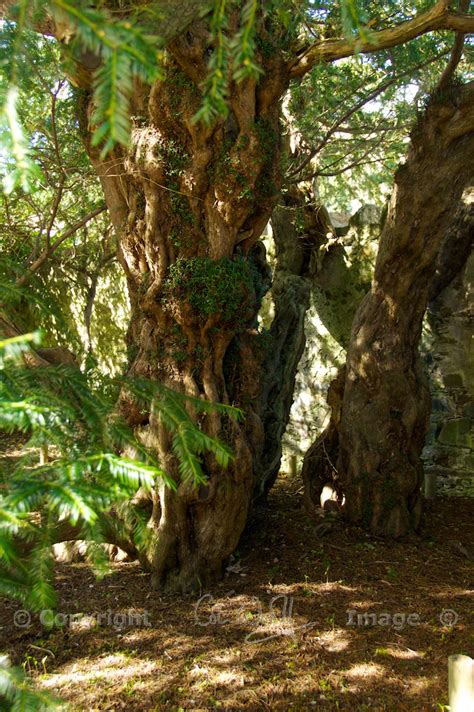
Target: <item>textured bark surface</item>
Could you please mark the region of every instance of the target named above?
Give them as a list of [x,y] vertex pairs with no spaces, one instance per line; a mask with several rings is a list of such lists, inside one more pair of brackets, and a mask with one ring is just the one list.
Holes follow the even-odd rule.
[[275,480],[280,466],[282,453],[282,438],[286,429],[294,396],[295,380],[299,362],[305,346],[305,318],[310,302],[310,289],[320,268],[319,259],[321,246],[326,244],[332,230],[327,212],[320,204],[315,208],[314,197],[295,189],[283,197],[272,216],[272,225],[275,248],[275,270],[272,287],[272,295],[275,311],[269,334],[270,348],[265,362],[262,401],[264,408],[263,420],[265,437],[263,447],[261,468],[263,477],[263,484],[267,490]]
[[441,246],[437,262],[435,274],[430,286],[429,299],[430,304],[436,300],[441,293],[462,271],[472,251],[474,244],[474,185],[464,192],[452,223],[449,228]]
[[329,484],[336,493],[338,501],[342,504],[343,492],[336,465],[339,445],[339,439],[337,427],[340,423],[345,374],[345,370],[343,367],[329,386],[327,398],[328,404],[331,408],[331,419],[327,426],[310,447],[305,455],[301,472],[304,488],[304,500],[307,511],[311,513],[315,507],[319,508],[321,504],[321,495],[324,487]]
[[[295,383],[298,367],[307,339],[305,324],[309,307],[316,308],[314,301],[316,291],[323,299],[318,300],[318,316],[332,335],[343,343],[348,343],[352,316],[365,292],[360,290],[357,278],[348,267],[344,247],[338,240],[327,211],[311,188],[293,189],[283,197],[272,216],[273,235],[276,249],[275,270],[272,292],[275,308],[275,317],[271,325],[272,349],[266,364],[266,385],[269,393],[266,398],[264,464],[270,472],[270,482],[276,476],[282,453],[282,441],[295,395]],[[307,466],[303,474],[318,471],[312,492],[333,478],[327,472],[326,465],[331,473],[334,469],[329,463],[332,437],[326,437],[320,454],[322,469]],[[297,425],[290,437],[290,448],[298,449],[302,445],[297,441],[299,429]],[[333,310],[338,318],[334,319]]]
[[[312,280],[313,290],[313,303],[308,315],[309,320],[317,316],[336,343],[346,351],[349,344],[353,319],[371,284],[378,244],[382,226],[382,209],[367,204],[361,208],[350,218],[348,229],[341,240],[329,242]],[[336,466],[338,455],[338,434],[336,423],[340,422],[345,373],[345,367],[336,365],[341,352],[336,353],[335,345],[331,350],[333,359],[323,372],[313,369],[311,359],[322,360],[318,355],[318,348],[327,348],[316,328],[309,322],[308,327],[310,334],[309,349],[303,360],[303,368],[299,375],[301,389],[309,393],[314,399],[299,415],[295,430],[301,429],[302,418],[306,416],[307,428],[312,427],[316,433],[320,433],[305,452],[301,472],[304,485],[305,504],[309,512],[320,506],[324,486],[329,485],[337,495],[338,501],[342,503],[343,493]],[[327,424],[328,407],[314,417],[315,405],[321,403],[323,390],[327,390],[325,405],[329,406],[330,420]],[[336,377],[329,375],[331,366],[339,369]]]
[[[202,98],[199,88],[205,78],[210,47],[206,24],[195,23],[192,29],[168,46],[167,78],[150,89],[137,86],[133,109],[134,123],[130,150],[118,151],[104,163],[89,145],[89,153],[101,179],[108,208],[120,239],[120,258],[128,280],[132,314],[128,335],[129,374],[157,380],[190,395],[241,407],[245,413],[244,423],[235,423],[214,413],[201,418],[201,428],[228,443],[236,458],[225,472],[210,455],[204,463],[207,483],[197,489],[181,481],[168,434],[152,412],[147,414],[124,393],[120,406],[178,484],[177,494],[163,487],[154,494],[149,525],[153,533],[148,558],[154,585],[172,591],[205,584],[221,574],[224,562],[235,548],[245,524],[254,494],[263,491],[265,474],[260,467],[264,438],[262,395],[263,367],[270,344],[256,329],[258,309],[271,281],[260,237],[275,204],[279,189],[280,141],[280,98],[287,84],[286,68],[280,54],[259,58],[266,72],[259,82],[249,79],[232,86],[228,117],[208,127],[192,122]],[[88,120],[92,109],[89,91],[80,92],[79,111],[86,143],[91,135]]]
[[422,468],[420,458],[425,438],[430,408],[429,392],[418,354],[418,344],[429,292],[441,246],[464,188],[474,180],[474,83],[460,88],[453,88],[432,100],[414,130],[406,163],[398,170],[385,226],[381,238],[373,283],[354,319],[347,359],[342,406],[333,423],[338,435],[337,471],[345,496],[344,513],[351,522],[363,525],[377,535],[397,537],[418,526],[420,521]]

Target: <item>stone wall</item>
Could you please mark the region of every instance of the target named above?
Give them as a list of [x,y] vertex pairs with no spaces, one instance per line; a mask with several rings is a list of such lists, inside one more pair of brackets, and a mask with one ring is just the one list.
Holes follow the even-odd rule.
[[325,426],[329,417],[329,410],[326,400],[328,387],[345,361],[352,320],[358,305],[369,288],[376,256],[382,211],[375,205],[365,205],[354,215],[330,214],[337,240],[332,239],[316,258],[320,262],[312,268],[311,299],[305,322],[306,346],[299,366],[290,421],[284,438],[284,451],[286,463],[290,455],[295,455],[300,465],[306,451]]
[[[338,240],[328,250],[314,274],[310,305],[305,322],[306,346],[299,366],[290,421],[285,435],[283,468],[288,469],[290,455],[296,456],[299,466],[307,449],[326,425],[329,414],[326,398],[328,386],[345,360],[352,316],[370,284],[380,231],[381,209],[366,204],[344,224],[344,216],[338,215],[334,224]],[[472,253],[455,278],[430,305],[424,329],[421,349],[430,376],[433,404],[430,432],[423,455],[426,471],[436,473],[439,494],[474,495],[474,257]]]
[[424,453],[425,470],[436,474],[439,494],[474,495],[474,259],[472,251],[463,269],[430,305],[428,313],[425,354],[430,374],[433,402],[430,433]]

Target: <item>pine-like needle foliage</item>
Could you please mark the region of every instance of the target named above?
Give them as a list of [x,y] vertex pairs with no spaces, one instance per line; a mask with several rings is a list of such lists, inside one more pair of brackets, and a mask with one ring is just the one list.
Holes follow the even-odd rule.
[[[200,430],[186,406],[202,413],[215,408],[232,417],[239,417],[240,411],[226,406],[216,406],[184,396],[153,382],[100,377],[96,372],[84,372],[73,366],[24,367],[19,358],[38,337],[34,334],[0,341],[0,430],[13,434],[20,430],[28,436],[23,455],[12,471],[4,472],[0,500],[0,593],[18,599],[35,610],[53,607],[55,599],[51,581],[52,549],[57,530],[66,524],[80,528],[75,537],[98,543],[106,541],[111,525],[106,516],[114,510],[116,531],[123,539],[132,538],[131,545],[138,549],[145,544],[139,538],[133,542],[133,530],[139,535],[145,531],[139,515],[128,503],[139,488],[151,490],[159,479],[175,489],[177,483],[169,477],[114,408],[119,389],[126,389],[149,410],[151,406],[172,435],[173,449],[178,459],[181,479],[197,484],[206,481],[200,458],[205,453],[212,453],[222,467],[226,468],[233,455],[228,447]],[[38,451],[48,452],[51,461],[38,464]],[[119,503],[131,529],[116,517]],[[117,454],[125,450],[134,452],[134,460]],[[97,554],[97,547],[92,547],[92,556]],[[100,568],[104,563],[93,561]]]
[[[18,104],[23,72],[28,74],[31,63],[27,39],[29,30],[45,23],[50,16],[54,19],[57,28],[63,28],[63,36],[59,36],[69,77],[74,77],[78,64],[86,52],[95,59],[96,68],[92,70],[95,111],[91,119],[94,127],[93,144],[100,145],[103,158],[117,143],[127,146],[130,134],[130,100],[136,79],[149,84],[164,77],[163,60],[163,40],[159,34],[159,10],[146,9],[139,3],[135,9],[131,6],[122,17],[107,10],[101,3],[79,2],[71,0],[19,0],[10,15],[0,26],[0,63],[3,69],[3,80],[0,84],[0,144],[9,159],[3,185],[5,192],[10,193],[17,187],[29,192],[42,176],[34,162],[18,112]],[[203,102],[195,120],[210,123],[227,112],[227,97],[231,80],[240,81],[250,76],[258,78],[261,71],[256,60],[255,34],[257,14],[264,5],[257,0],[249,0],[242,6],[240,28],[232,35],[228,31],[229,0],[215,0],[210,26],[212,50],[210,56],[208,76],[203,85]]]
[[102,147],[102,155],[106,155],[116,143],[127,145],[130,133],[130,99],[135,78],[148,84],[163,76],[161,40],[136,23],[136,18],[118,19],[112,16],[103,8],[96,8],[91,3],[68,0],[20,0],[13,9],[12,19],[2,20],[0,28],[0,61],[3,79],[0,85],[0,137],[2,148],[10,158],[4,180],[3,189],[10,194],[17,186],[29,192],[41,176],[32,159],[26,136],[19,118],[17,106],[22,73],[29,71],[30,64],[27,39],[28,30],[45,22],[47,16],[52,16],[58,27],[65,27],[64,34],[61,38],[66,63],[72,68],[75,61],[87,52],[96,57],[98,66],[94,73],[94,101],[96,109],[92,118],[95,128],[93,143]]
[[34,689],[21,668],[11,666],[7,657],[0,655],[0,708],[2,711],[15,712],[37,712],[56,709],[61,706],[59,702],[48,693]]
[[[73,366],[25,367],[22,357],[41,340],[37,332],[0,341],[0,431],[10,436],[23,432],[22,454],[14,464],[7,457],[0,472],[0,595],[20,601],[26,607],[36,611],[54,608],[56,599],[53,583],[53,543],[73,536],[87,541],[87,557],[98,574],[106,573],[108,565],[102,543],[110,541],[111,532],[115,541],[129,542],[132,549],[138,551],[146,547],[148,531],[146,517],[130,501],[139,489],[152,490],[160,481],[173,488],[177,486],[114,409],[119,389],[125,389],[148,410],[152,407],[172,436],[181,478],[196,484],[205,481],[200,455],[211,452],[224,469],[232,458],[229,448],[200,430],[187,408],[191,407],[194,413],[209,412],[215,408],[234,419],[240,417],[240,411],[226,406],[215,406],[194,398],[188,398],[160,385],[145,381],[106,378],[92,370],[84,372]],[[20,669],[11,667],[5,657],[0,659],[0,708],[11,710],[52,709],[56,704],[52,698],[34,690]],[[125,449],[133,451],[133,459],[118,454]],[[3,295],[17,292],[4,288]],[[38,464],[38,452],[44,455]]]

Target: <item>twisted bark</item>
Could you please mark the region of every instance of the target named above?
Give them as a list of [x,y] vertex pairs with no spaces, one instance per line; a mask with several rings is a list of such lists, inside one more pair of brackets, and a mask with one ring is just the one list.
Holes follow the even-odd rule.
[[[202,101],[200,88],[207,72],[209,37],[205,23],[196,25],[169,45],[165,80],[149,88],[137,86],[132,111],[134,122],[129,150],[118,149],[104,162],[91,144],[89,118],[93,109],[90,91],[78,92],[78,109],[86,146],[102,182],[105,198],[120,240],[119,258],[127,276],[132,315],[128,332],[129,362],[128,375],[155,379],[186,394],[241,407],[245,413],[244,423],[234,423],[214,412],[202,417],[200,425],[207,433],[228,443],[236,458],[224,472],[212,456],[205,457],[206,484],[196,488],[183,482],[168,433],[153,411],[147,413],[126,393],[122,394],[121,407],[131,423],[139,429],[146,444],[156,451],[167,472],[177,480],[177,493],[161,486],[153,495],[153,509],[149,523],[153,538],[147,557],[155,587],[178,590],[204,584],[221,575],[225,561],[238,544],[254,495],[264,489],[265,474],[260,467],[264,436],[262,394],[263,368],[269,345],[255,327],[261,301],[271,282],[260,235],[272,212],[280,187],[280,98],[288,82],[282,56],[260,58],[266,71],[259,83],[250,78],[232,86],[228,118],[207,127],[192,120]],[[237,27],[238,12],[231,18]]]
[[398,171],[379,250],[371,291],[367,294],[354,319],[347,358],[342,403],[332,422],[338,437],[337,471],[345,496],[345,516],[353,523],[362,525],[377,535],[399,537],[420,524],[422,467],[420,457],[427,429],[431,400],[418,353],[422,322],[443,239],[452,220],[453,205],[457,205],[465,189],[474,183],[474,82],[434,96],[414,130],[406,162]]

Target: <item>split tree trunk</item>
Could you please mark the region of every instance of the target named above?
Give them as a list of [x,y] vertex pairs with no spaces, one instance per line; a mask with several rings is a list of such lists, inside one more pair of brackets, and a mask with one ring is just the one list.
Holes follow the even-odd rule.
[[406,163],[398,170],[385,226],[382,234],[372,287],[362,303],[354,319],[347,358],[343,392],[333,413],[332,427],[337,433],[338,454],[336,467],[345,497],[344,512],[350,522],[364,526],[376,535],[398,537],[418,527],[420,521],[422,469],[420,457],[426,434],[430,409],[429,391],[418,353],[418,346],[431,283],[442,242],[464,189],[474,181],[474,82],[460,88],[453,87],[432,99],[424,115],[415,127]]
[[221,575],[226,559],[235,549],[246,522],[254,495],[263,491],[265,474],[260,467],[264,438],[262,393],[264,365],[270,344],[257,332],[257,316],[261,301],[271,282],[263,245],[258,240],[269,219],[279,193],[280,175],[280,98],[288,82],[282,56],[258,57],[266,72],[259,82],[249,79],[232,86],[228,118],[208,127],[192,122],[202,100],[199,88],[206,76],[209,42],[205,25],[198,24],[169,46],[165,81],[148,88],[138,87],[132,111],[134,123],[129,151],[118,150],[104,163],[90,144],[90,129],[87,118],[92,111],[90,90],[80,91],[78,108],[86,144],[102,183],[106,200],[120,240],[120,258],[128,280],[132,314],[128,335],[129,359],[128,375],[148,378],[209,401],[235,405],[243,409],[246,421],[237,424],[214,413],[204,417],[200,425],[210,434],[228,443],[236,458],[224,471],[210,455],[204,462],[207,484],[196,489],[182,482],[168,434],[152,411],[144,414],[127,394],[122,395],[121,407],[179,485],[176,493],[161,486],[153,496],[151,518],[152,542],[147,556],[154,586],[172,591],[206,584]]
[[272,295],[274,306],[274,315],[268,335],[270,345],[265,362],[262,401],[264,405],[263,421],[264,427],[264,440],[261,465],[264,485],[267,491],[274,482],[280,467],[282,452],[282,439],[289,421],[291,407],[293,403],[295,382],[299,363],[305,347],[306,339],[304,330],[306,313],[309,307],[311,287],[321,267],[320,263],[321,247],[326,244],[332,229],[327,211],[320,204],[315,208],[314,194],[305,194],[303,190],[294,189],[282,197],[272,216],[272,226],[275,249],[275,268],[272,287]]

